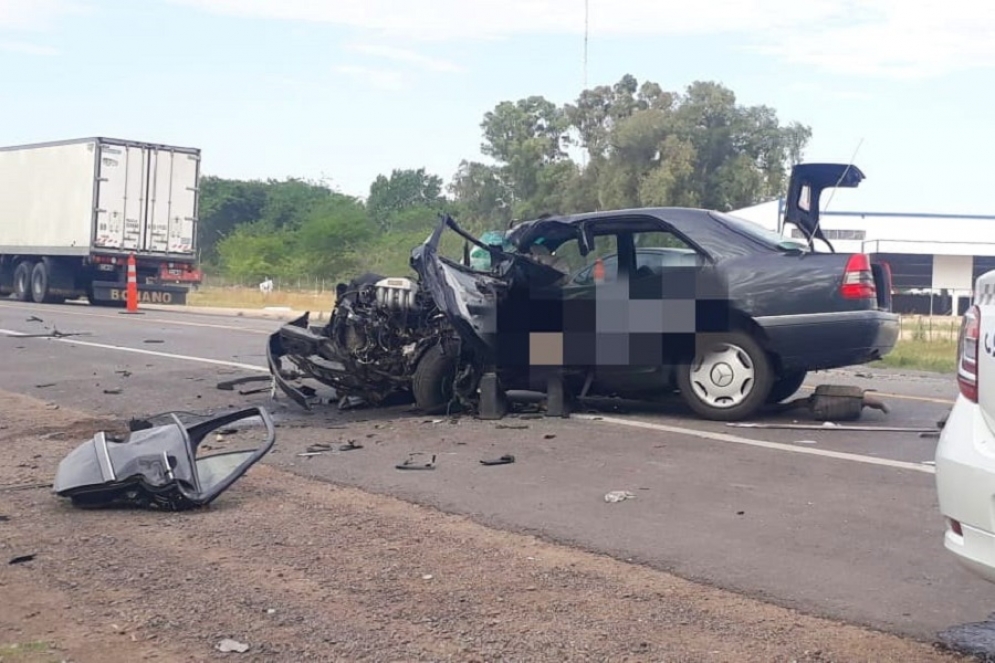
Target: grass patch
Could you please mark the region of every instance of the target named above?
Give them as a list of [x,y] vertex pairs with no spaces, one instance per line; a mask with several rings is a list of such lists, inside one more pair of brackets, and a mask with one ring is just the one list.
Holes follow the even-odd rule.
[[49,661],[58,660],[58,658],[52,659],[52,649],[50,643],[38,641],[37,642],[19,643],[7,645],[0,645],[0,661],[7,663],[33,663],[39,661]]
[[956,340],[943,338],[938,340],[903,339],[898,342],[893,350],[881,360],[869,365],[873,366],[945,373],[951,373],[956,371],[957,346]]
[[902,340],[927,341],[956,340],[960,330],[961,318],[949,316],[935,316],[931,318],[927,316],[911,315],[901,317],[901,336]]
[[190,291],[187,296],[187,306],[261,309],[268,307],[288,307],[296,311],[330,312],[334,300],[334,292],[328,291],[319,292],[311,291],[274,291],[265,296],[256,288],[237,286],[222,287],[214,286],[204,286],[195,291]]

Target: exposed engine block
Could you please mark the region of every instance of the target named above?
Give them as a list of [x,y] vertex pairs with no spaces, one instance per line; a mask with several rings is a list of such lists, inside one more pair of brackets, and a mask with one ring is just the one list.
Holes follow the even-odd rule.
[[387,277],[368,281],[364,284],[352,284],[338,299],[328,331],[340,349],[350,356],[355,365],[369,372],[366,379],[373,379],[374,372],[382,380],[404,379],[411,371],[409,364],[418,346],[430,342],[438,336],[445,317],[434,307],[432,300],[413,280],[402,277]]
[[418,306],[417,298],[418,292],[418,285],[410,279],[398,277],[400,278],[386,278],[379,281],[374,285],[376,302],[380,308],[391,310],[411,311]]

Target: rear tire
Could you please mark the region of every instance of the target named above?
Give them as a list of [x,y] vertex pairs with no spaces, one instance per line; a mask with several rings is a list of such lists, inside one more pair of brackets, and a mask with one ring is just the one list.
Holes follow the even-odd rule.
[[711,335],[706,344],[699,345],[700,351],[691,363],[678,367],[677,382],[682,398],[695,413],[707,419],[717,421],[737,421],[751,416],[765,404],[772,388],[774,377],[770,360],[763,348],[747,333],[738,331]]
[[30,301],[32,297],[31,280],[32,282],[32,271],[34,267],[34,263],[27,261],[23,261],[16,267],[13,278],[14,282],[14,293],[16,301],[26,302]]
[[57,303],[59,298],[50,294],[50,277],[48,265],[44,259],[34,265],[31,274],[31,292],[32,298],[35,303]]
[[773,385],[770,394],[767,399],[768,403],[773,404],[780,403],[797,392],[803,383],[807,375],[807,371],[801,370],[786,373],[777,379]]
[[427,350],[420,360],[413,375],[412,391],[417,407],[427,414],[439,414],[446,413],[454,399],[454,384],[459,358],[452,352],[444,353],[442,345],[437,343]]

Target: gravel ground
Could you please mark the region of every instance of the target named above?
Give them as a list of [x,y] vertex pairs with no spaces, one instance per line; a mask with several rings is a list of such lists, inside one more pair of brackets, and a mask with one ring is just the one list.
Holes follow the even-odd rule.
[[[259,464],[208,510],[179,514],[79,511],[59,501],[45,488],[64,454],[100,429],[122,430],[122,423],[97,419],[14,394],[0,393],[0,650],[0,662],[66,661],[110,663],[141,660],[188,661],[568,661],[769,662],[827,663],[831,661],[904,662],[966,660],[925,644],[805,615],[627,563],[475,524],[467,519],[347,487],[340,487]],[[216,647],[227,638],[249,645],[244,653],[220,653]],[[32,561],[7,565],[7,559],[34,554]]]

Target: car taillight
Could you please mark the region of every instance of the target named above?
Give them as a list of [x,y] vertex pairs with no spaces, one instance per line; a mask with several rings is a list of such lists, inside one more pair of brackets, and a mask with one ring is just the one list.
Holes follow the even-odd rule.
[[970,401],[977,403],[978,397],[977,364],[981,319],[980,308],[975,304],[965,314],[961,327],[958,344],[958,373],[957,380],[961,394]]
[[849,299],[876,299],[876,288],[868,254],[858,253],[850,256],[845,269],[841,289],[842,297]]

